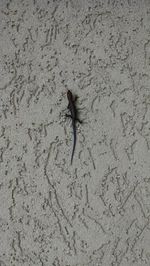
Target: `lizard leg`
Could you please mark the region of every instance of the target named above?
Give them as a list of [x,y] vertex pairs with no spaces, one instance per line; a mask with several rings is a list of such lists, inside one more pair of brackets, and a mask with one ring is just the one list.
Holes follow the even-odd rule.
[[78,118],[76,118],[76,122],[77,120],[81,125],[82,123],[82,121]]
[[72,116],[68,114],[67,114],[64,116],[71,118],[72,118]]
[[74,102],[76,102],[78,98],[79,97],[75,95],[74,100]]

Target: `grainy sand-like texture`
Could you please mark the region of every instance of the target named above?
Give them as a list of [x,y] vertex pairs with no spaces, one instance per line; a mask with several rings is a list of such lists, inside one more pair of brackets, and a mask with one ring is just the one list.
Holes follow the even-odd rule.
[[[105,1],[99,0],[48,0],[0,0],[0,266],[143,266],[150,265],[150,1],[132,0],[125,1],[119,0]],[[71,119],[66,119],[68,101],[66,95],[67,88],[71,90],[73,94],[78,96],[76,104],[79,111],[79,117],[83,122],[80,126],[77,122],[77,143],[72,166],[70,162],[73,143]]]

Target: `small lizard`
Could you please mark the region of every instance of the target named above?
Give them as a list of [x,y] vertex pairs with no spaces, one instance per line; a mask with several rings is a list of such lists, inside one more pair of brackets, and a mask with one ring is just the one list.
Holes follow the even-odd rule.
[[80,123],[82,122],[78,119],[77,114],[77,110],[75,104],[75,100],[76,102],[77,97],[73,98],[73,96],[70,90],[67,91],[67,96],[69,104],[68,103],[68,108],[70,111],[71,115],[66,115],[67,117],[71,117],[72,121],[73,133],[74,138],[73,147],[71,158],[71,165],[73,161],[74,151],[75,153],[76,141],[76,121],[80,122]]

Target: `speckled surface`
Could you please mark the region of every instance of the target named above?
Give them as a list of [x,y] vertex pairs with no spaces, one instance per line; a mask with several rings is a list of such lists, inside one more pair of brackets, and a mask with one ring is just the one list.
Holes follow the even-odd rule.
[[[72,1],[0,0],[0,240],[0,266],[132,266],[141,266],[150,265],[150,1],[90,1],[82,0]],[[64,117],[67,112],[67,104],[66,92],[68,88],[78,96],[77,105],[83,125],[77,125],[77,144],[72,167],[70,161],[73,140],[71,122]]]

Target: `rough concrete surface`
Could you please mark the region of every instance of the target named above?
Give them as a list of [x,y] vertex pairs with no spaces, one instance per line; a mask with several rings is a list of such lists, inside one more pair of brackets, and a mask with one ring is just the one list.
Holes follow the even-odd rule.
[[[141,266],[150,265],[150,1],[93,0],[0,0],[0,266],[29,266],[128,266],[132,265]],[[71,121],[64,116],[68,113],[67,107],[68,103],[66,95],[67,88],[71,90],[73,94],[78,96],[77,106],[82,124],[77,124],[77,144],[72,166],[70,162],[73,140]]]

